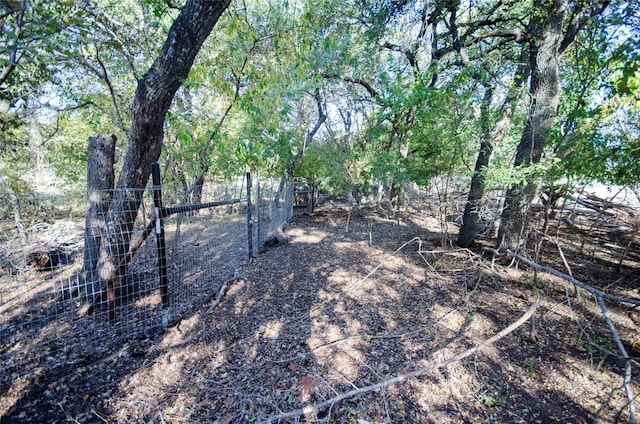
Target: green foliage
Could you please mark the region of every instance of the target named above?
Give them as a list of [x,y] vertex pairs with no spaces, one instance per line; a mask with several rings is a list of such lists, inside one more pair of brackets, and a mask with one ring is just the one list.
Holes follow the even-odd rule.
[[28,140],[28,129],[25,121],[21,119],[17,114],[9,112],[0,112],[0,178],[2,182],[0,186],[0,220],[8,220],[13,219],[14,213],[11,196],[16,196],[21,206],[22,217],[28,225],[32,223],[38,206],[34,200],[32,185],[28,179],[28,173],[33,166],[32,157]]
[[[555,165],[552,174],[555,178],[566,177],[581,181],[595,181],[626,186],[635,186],[640,179],[640,72],[637,65],[640,60],[640,36],[630,25],[622,28],[616,27],[606,30],[603,20],[592,20],[591,25],[580,36],[578,45],[569,55],[566,71],[563,76],[565,94],[561,106],[561,119],[553,135],[555,153],[563,159]],[[605,18],[609,22],[614,21],[626,22],[627,9],[622,9]]]
[[44,146],[48,163],[55,172],[57,176],[61,178],[68,184],[81,184],[84,188],[84,182],[86,177],[88,134],[98,134],[97,128],[91,126],[91,121],[84,119],[87,114],[77,113],[59,116],[58,124],[62,129],[50,140]]
[[424,94],[425,100],[417,110],[415,121],[411,129],[409,147],[410,154],[407,158],[407,167],[411,180],[423,186],[427,186],[433,177],[441,175],[453,176],[465,174],[469,172],[468,164],[475,153],[471,147],[479,138],[477,127],[473,119],[473,107],[471,101],[470,93],[460,86],[435,90],[427,90]]
[[325,142],[314,145],[308,150],[293,176],[297,178],[313,181],[321,191],[335,197],[340,198],[351,192],[353,185],[358,184],[366,184],[368,179],[361,165],[363,161],[358,161],[354,150],[346,150],[341,140],[326,140]]
[[15,150],[18,145],[22,144],[26,138],[25,123],[18,114],[6,111],[0,111],[0,133],[3,137],[0,141],[0,156],[4,156]]
[[375,124],[369,128],[368,137],[371,141],[369,160],[371,176],[378,181],[382,181],[391,176],[398,186],[408,180],[428,187],[433,177],[440,175],[460,175],[468,172],[468,164],[474,152],[470,147],[478,138],[471,92],[462,78],[447,86],[438,88],[428,87],[422,80],[409,84],[399,83],[391,85],[391,91],[395,100],[391,106],[380,110]]
[[506,404],[505,398],[499,394],[493,394],[486,392],[488,391],[484,391],[476,395],[476,401],[481,404],[489,408],[503,408]]
[[[544,12],[525,2],[499,8],[494,1],[475,3],[453,21],[450,12],[455,3],[429,2],[425,13],[433,20],[420,37],[423,4],[400,0],[290,2],[286,0],[251,0],[231,5],[209,38],[175,99],[166,122],[163,156],[189,182],[203,174],[234,175],[256,167],[265,175],[280,176],[292,164],[297,153],[306,146],[305,156],[294,175],[315,181],[322,189],[338,196],[350,192],[353,186],[382,182],[397,186],[410,181],[427,187],[435,177],[469,175],[484,129],[493,127],[501,97],[512,87],[521,45],[505,37],[481,37],[495,29],[520,28],[530,18]],[[15,52],[21,58],[1,86],[0,153],[6,174],[10,160],[20,164],[10,169],[28,169],[31,159],[27,128],[34,123],[56,133],[41,148],[52,168],[66,181],[80,186],[86,169],[86,143],[89,136],[104,132],[117,134],[122,147],[126,141],[131,101],[139,79],[157,55],[167,31],[184,1],[141,0],[41,1],[0,1],[3,30],[0,39],[0,70],[9,69]],[[640,64],[637,7],[631,2],[622,2],[602,19],[594,17],[564,57],[562,79],[563,95],[557,124],[543,162],[531,167],[513,169],[511,163],[522,127],[527,99],[517,92],[513,105],[520,105],[511,121],[511,130],[496,148],[485,174],[489,186],[504,188],[536,179],[591,179],[620,184],[636,184],[640,177],[639,108]],[[308,147],[303,144],[318,119],[317,92],[328,118]],[[482,88],[490,84],[498,94],[485,115],[479,116]],[[33,114],[40,107],[48,108],[48,114]],[[465,40],[454,40],[453,22],[459,35]]]
[[52,77],[65,63],[79,54],[78,50],[90,28],[90,4],[84,9],[78,2],[71,0],[63,0],[52,2],[45,2],[29,0],[0,2],[0,13],[4,18],[2,23],[3,29],[0,39],[0,70],[11,71],[0,87],[0,97],[15,105],[18,100],[24,102],[43,93],[47,83]]

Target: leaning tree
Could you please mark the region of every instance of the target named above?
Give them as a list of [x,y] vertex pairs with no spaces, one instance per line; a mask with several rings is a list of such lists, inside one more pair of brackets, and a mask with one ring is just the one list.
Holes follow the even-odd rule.
[[[142,199],[141,189],[145,187],[151,172],[151,163],[159,159],[163,141],[163,126],[167,112],[177,91],[187,76],[201,47],[230,3],[230,0],[188,0],[171,26],[159,55],[142,78],[138,81],[131,112],[132,119],[127,141],[128,146],[115,190],[107,208],[95,273],[98,279],[86,282],[90,294],[96,286],[108,294],[110,306],[113,305],[114,288],[120,284],[121,278],[125,275],[126,255],[129,249],[135,218]],[[98,196],[88,202],[101,201]],[[113,319],[113,309],[109,316]]]

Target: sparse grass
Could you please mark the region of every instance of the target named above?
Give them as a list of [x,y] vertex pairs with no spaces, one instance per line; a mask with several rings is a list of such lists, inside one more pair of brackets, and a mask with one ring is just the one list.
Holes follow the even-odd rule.
[[529,357],[524,360],[524,367],[527,373],[527,376],[530,380],[534,376],[537,371],[536,359],[531,357]]
[[486,407],[491,408],[501,408],[505,406],[506,402],[503,396],[499,394],[492,394],[487,391],[483,391],[483,392],[476,394],[476,401],[480,404]]

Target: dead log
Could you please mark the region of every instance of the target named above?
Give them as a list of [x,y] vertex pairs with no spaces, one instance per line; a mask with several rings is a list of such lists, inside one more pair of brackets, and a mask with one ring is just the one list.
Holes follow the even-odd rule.
[[94,295],[99,287],[95,287],[99,280],[96,270],[101,242],[101,234],[105,228],[105,218],[112,198],[115,178],[114,169],[116,135],[103,135],[89,138],[88,147],[87,182],[87,207],[85,225],[83,271],[86,291],[88,296]]
[[280,227],[268,235],[266,239],[259,249],[257,253],[264,253],[270,249],[287,243],[288,239]]
[[69,255],[65,252],[59,249],[51,249],[53,250],[44,251],[40,250],[29,253],[25,262],[39,271],[49,271],[69,263]]

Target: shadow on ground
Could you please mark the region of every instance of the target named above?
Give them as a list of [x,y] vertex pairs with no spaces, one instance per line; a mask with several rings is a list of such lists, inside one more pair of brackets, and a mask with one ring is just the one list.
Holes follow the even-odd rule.
[[[33,422],[47,416],[47,422],[260,422],[306,406],[327,401],[344,392],[369,386],[427,365],[437,363],[478,344],[517,319],[535,299],[543,300],[534,329],[527,325],[473,357],[395,385],[376,389],[321,407],[319,411],[287,418],[281,422],[381,423],[536,422],[591,422],[603,403],[602,422],[612,421],[625,403],[621,393],[608,394],[622,383],[618,364],[586,346],[583,322],[596,316],[589,301],[574,310],[556,296],[555,282],[526,283],[530,273],[492,265],[476,252],[439,246],[442,235],[417,214],[407,213],[391,220],[374,208],[355,210],[334,210],[296,217],[286,230],[290,242],[257,256],[232,282],[219,305],[207,304],[166,332],[153,338],[130,340],[108,355],[49,370],[44,363],[40,375],[30,379],[30,388],[2,422]],[[590,323],[589,327],[601,331],[601,322]]]

